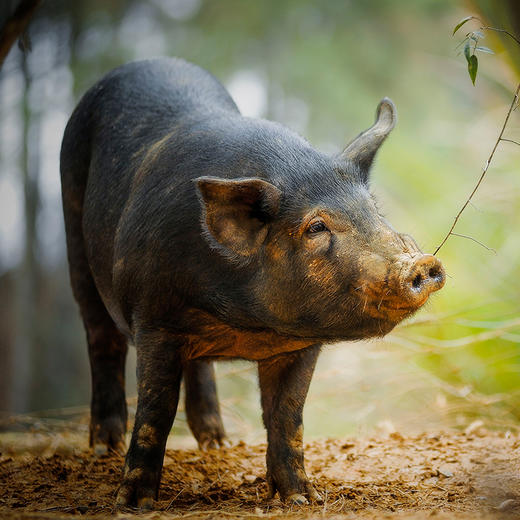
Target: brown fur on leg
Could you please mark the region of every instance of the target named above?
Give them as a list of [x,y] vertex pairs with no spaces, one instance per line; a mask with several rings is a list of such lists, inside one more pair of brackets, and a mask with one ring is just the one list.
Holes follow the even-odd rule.
[[303,427],[302,418],[304,403],[320,349],[319,344],[300,351],[276,356],[258,363],[260,389],[264,423],[267,429],[268,445],[266,457],[267,465],[267,480],[271,497],[278,491],[282,500],[297,504],[304,504],[307,498],[314,500],[321,499],[310,483],[304,470],[303,439]]

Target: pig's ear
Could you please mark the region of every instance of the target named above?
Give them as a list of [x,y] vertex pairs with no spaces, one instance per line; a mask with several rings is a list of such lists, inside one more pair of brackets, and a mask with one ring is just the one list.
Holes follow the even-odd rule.
[[268,224],[278,212],[281,196],[281,192],[278,188],[266,181],[256,178],[233,180],[211,177],[195,178],[203,211],[202,218],[202,224],[214,246],[220,249],[224,246],[224,251],[242,257],[247,257],[255,253],[264,241],[268,231]]
[[395,106],[389,98],[383,98],[377,107],[376,118],[374,125],[357,136],[344,150],[340,155],[340,159],[347,160],[358,164],[363,172],[367,175],[374,158],[380,146],[394,127],[397,121],[397,115]]

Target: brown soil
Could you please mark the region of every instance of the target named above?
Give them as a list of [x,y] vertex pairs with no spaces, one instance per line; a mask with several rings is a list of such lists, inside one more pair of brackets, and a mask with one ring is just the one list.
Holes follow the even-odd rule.
[[324,498],[324,503],[298,508],[285,506],[278,499],[267,500],[265,479],[265,446],[240,443],[232,447],[206,452],[194,450],[167,450],[157,511],[144,514],[130,510],[115,512],[112,508],[123,459],[114,455],[95,458],[78,439],[77,434],[31,434],[21,434],[0,436],[0,518],[48,519],[81,518],[141,518],[158,519],[183,517],[196,519],[219,518],[342,518],[457,519],[520,518],[520,437],[516,434],[487,432],[478,429],[474,432],[427,434],[404,437],[397,433],[381,438],[312,441],[306,445],[307,472]]

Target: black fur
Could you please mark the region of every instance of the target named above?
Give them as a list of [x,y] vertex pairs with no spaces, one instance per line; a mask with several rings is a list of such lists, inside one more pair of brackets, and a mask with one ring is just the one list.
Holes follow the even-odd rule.
[[[269,438],[268,463],[270,487],[286,498],[318,497],[305,476],[301,443],[302,409],[321,341],[362,338],[386,333],[418,306],[403,307],[400,255],[418,253],[413,241],[394,232],[378,213],[367,186],[368,167],[382,139],[372,143],[369,159],[330,158],[311,147],[304,139],[278,123],[242,117],[221,83],[202,69],[178,59],[158,59],[131,63],[112,71],[86,93],[69,120],[63,140],[61,162],[63,200],[72,287],[86,326],[93,377],[91,444],[120,449],[125,428],[124,381],[125,336],[137,347],[139,394],[137,417],[118,503],[149,507],[157,492],[166,438],[175,415],[182,369],[187,377],[187,409],[190,426],[202,446],[220,444],[224,436],[212,370],[200,359],[239,357],[259,361],[263,410]],[[314,219],[324,219],[323,231],[311,234],[309,224]],[[363,133],[364,150],[370,130]]]

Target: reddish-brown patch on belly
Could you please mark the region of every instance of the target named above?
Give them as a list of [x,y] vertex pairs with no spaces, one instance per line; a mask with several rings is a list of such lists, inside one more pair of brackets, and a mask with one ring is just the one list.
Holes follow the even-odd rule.
[[198,323],[195,332],[186,334],[187,340],[183,353],[186,360],[204,357],[215,357],[238,358],[256,361],[265,359],[282,353],[295,351],[308,347],[317,341],[307,338],[295,338],[283,336],[271,330],[249,330],[232,327],[202,311],[190,311],[192,320]]

